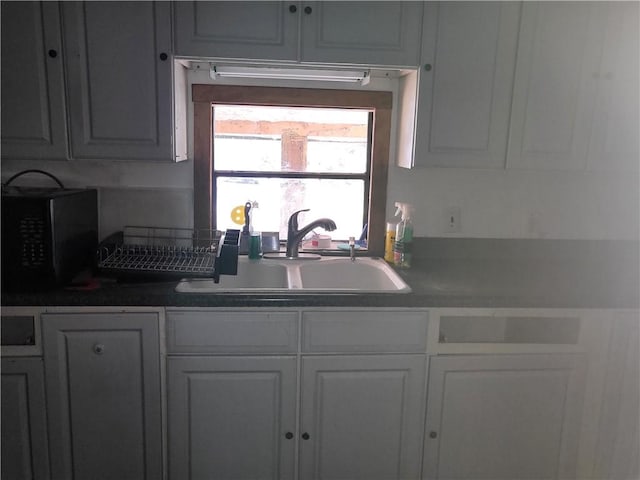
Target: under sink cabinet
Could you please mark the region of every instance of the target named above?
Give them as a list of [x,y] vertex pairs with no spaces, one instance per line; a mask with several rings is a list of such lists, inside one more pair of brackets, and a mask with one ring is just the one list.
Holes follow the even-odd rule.
[[[241,479],[363,479],[419,479],[425,390],[427,313],[423,310],[351,310],[347,309],[309,310],[213,310],[167,311],[168,352],[167,369],[168,398],[169,478],[190,480],[210,478]],[[270,333],[264,336],[260,324],[268,326]]]

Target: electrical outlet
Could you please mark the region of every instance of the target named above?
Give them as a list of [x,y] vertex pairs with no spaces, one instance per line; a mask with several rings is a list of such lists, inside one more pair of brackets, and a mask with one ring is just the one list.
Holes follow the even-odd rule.
[[461,212],[460,207],[455,206],[451,206],[446,209],[445,214],[445,231],[448,233],[459,233],[461,230]]

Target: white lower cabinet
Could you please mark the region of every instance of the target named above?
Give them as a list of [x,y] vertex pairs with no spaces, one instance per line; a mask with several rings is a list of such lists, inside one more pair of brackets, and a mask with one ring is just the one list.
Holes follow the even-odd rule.
[[[185,309],[167,311],[168,351],[168,417],[169,479],[174,480],[222,479],[255,480],[320,479],[379,480],[419,478],[424,418],[427,320],[425,311],[329,309],[325,310]],[[390,335],[388,343],[384,341],[385,333]]]
[[424,479],[566,479],[575,478],[586,360],[582,355],[566,354],[549,354],[545,355],[460,355],[435,357],[430,361],[424,464]]
[[173,357],[168,360],[169,450],[169,478],[174,479],[213,479],[240,480],[259,479],[288,480],[294,478],[296,411],[296,357],[208,357],[196,356],[192,357]]
[[422,430],[421,413],[425,366],[424,355],[375,356],[310,357],[302,359],[300,428],[296,430],[297,361],[295,357],[173,357],[168,360],[169,414],[169,478],[174,479],[203,479],[216,478],[232,480],[266,479],[283,480],[296,478],[296,443],[299,443],[299,479],[413,479],[419,476]]
[[623,480],[640,478],[640,311],[620,311],[613,315],[611,334],[609,341],[599,425],[593,478],[605,478],[609,480]]
[[3,357],[1,364],[1,453],[0,478],[18,480],[24,479],[45,480],[50,478],[46,426],[46,417],[44,383],[44,365],[41,357]]
[[[2,370],[2,478],[129,480],[262,479],[285,480],[516,479],[637,479],[640,412],[639,375],[640,323],[638,310],[503,309],[299,308],[167,308],[163,324],[163,309],[120,310],[41,308],[42,351],[37,327],[35,346],[19,347],[25,356],[18,359],[9,347],[3,347]],[[162,381],[163,335],[166,330],[166,392]],[[166,443],[163,430],[163,404],[166,408]]]
[[302,356],[300,479],[334,479],[365,480],[414,479],[419,477],[420,465],[420,447],[422,443],[422,420],[425,368],[425,355],[373,355],[369,356]]
[[42,315],[42,325],[51,465],[51,478],[55,480],[158,480],[163,476],[160,349],[158,313],[48,313]]

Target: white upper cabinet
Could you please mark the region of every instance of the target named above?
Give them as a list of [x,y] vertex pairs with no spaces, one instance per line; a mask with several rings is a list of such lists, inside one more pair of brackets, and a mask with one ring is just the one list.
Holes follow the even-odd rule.
[[170,4],[166,2],[66,2],[63,6],[65,30],[65,45],[72,157],[80,159],[173,159],[172,98],[171,23]]
[[420,69],[401,78],[399,97],[401,111],[398,148],[398,164],[403,167],[426,166],[467,167],[504,167],[506,154],[511,96],[520,10],[519,4],[511,2],[443,2],[426,4],[424,15],[422,58]]
[[587,165],[588,169],[610,169],[637,170],[640,162],[640,97],[640,73],[639,4],[635,2],[617,2],[602,8],[599,17],[605,27],[603,45],[602,60],[599,72],[595,73],[597,84],[597,91],[593,125]]
[[419,56],[423,5],[419,2],[387,1],[347,2],[302,2],[301,60],[307,62],[354,63],[389,66],[416,66]]
[[524,2],[514,91],[508,167],[537,169],[616,169],[638,168],[638,117],[640,106],[638,102],[638,58],[640,54],[638,40],[638,3],[615,2],[610,4],[598,2]]
[[178,56],[292,61],[395,66],[415,66],[418,62],[423,7],[421,2],[207,2],[175,2],[175,49]]
[[187,1],[174,3],[175,43],[176,54],[183,56],[285,60],[295,60],[297,56],[297,34],[299,18],[299,7],[297,2],[254,1],[250,2],[224,1]]
[[2,158],[51,159],[67,159],[67,154],[63,62],[59,6],[57,2],[1,2],[1,55],[2,61],[1,88]]
[[590,128],[597,82],[594,74],[598,69],[597,3],[560,2],[524,2],[513,102],[512,123],[508,161],[508,167],[527,168],[578,169],[584,167],[589,143]]
[[575,170],[637,170],[639,162],[640,99],[638,2],[439,2],[425,4],[421,61],[421,68],[401,78],[399,93],[398,165],[403,167],[432,166]]

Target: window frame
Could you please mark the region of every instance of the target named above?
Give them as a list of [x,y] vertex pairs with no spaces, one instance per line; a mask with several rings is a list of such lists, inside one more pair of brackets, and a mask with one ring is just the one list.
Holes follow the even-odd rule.
[[310,88],[266,87],[225,85],[193,84],[192,88],[194,139],[194,229],[215,229],[214,219],[215,207],[213,160],[213,104],[277,106],[292,107],[324,107],[368,109],[372,111],[370,156],[369,163],[370,176],[369,185],[364,186],[368,194],[368,253],[374,255],[382,255],[384,251],[384,238],[388,168],[389,162],[392,104],[392,93],[384,91],[354,90],[341,90]]

